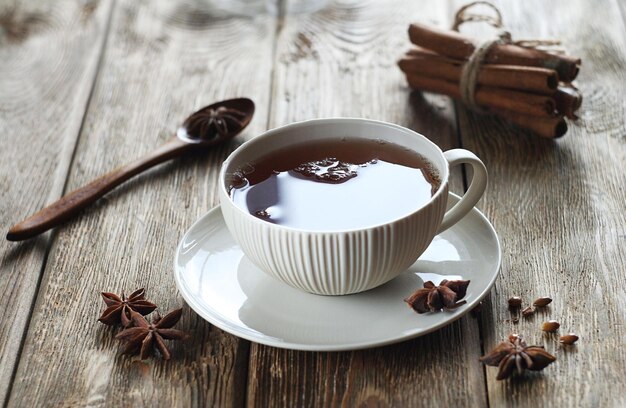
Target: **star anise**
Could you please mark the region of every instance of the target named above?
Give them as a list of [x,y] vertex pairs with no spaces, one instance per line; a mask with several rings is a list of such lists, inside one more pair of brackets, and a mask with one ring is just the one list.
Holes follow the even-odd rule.
[[151,324],[139,313],[131,311],[131,318],[134,327],[127,328],[118,334],[116,338],[127,343],[122,354],[139,354],[142,360],[148,357],[156,346],[164,360],[169,360],[171,355],[164,342],[164,339],[175,340],[184,340],[189,336],[182,331],[172,328],[180,319],[182,315],[182,308],[172,311],[163,317],[157,316]]
[[444,280],[437,286],[431,281],[424,282],[424,288],[419,289],[404,300],[413,310],[420,314],[432,311],[438,311],[442,309],[449,310],[455,309],[467,302],[464,300],[460,301],[466,294],[467,288],[470,282],[469,280]]
[[146,291],[142,288],[134,291],[127,299],[122,292],[122,297],[115,294],[107,292],[102,292],[101,294],[107,307],[100,318],[98,320],[102,323],[108,325],[113,325],[120,324],[124,327],[128,327],[131,322],[131,311],[135,311],[145,316],[155,310],[158,306],[144,299]]
[[188,135],[192,138],[202,139],[207,141],[213,139],[218,135],[223,137],[232,132],[238,131],[243,125],[242,119],[246,117],[245,113],[235,109],[221,106],[215,109],[209,108],[195,113],[186,121],[185,125]]
[[556,357],[550,354],[541,346],[528,346],[519,334],[512,334],[507,341],[501,343],[497,346],[488,354],[480,358],[480,361],[489,366],[498,366],[499,370],[496,379],[501,380],[508,378],[515,372],[520,376],[526,369],[537,371],[541,370],[556,360]]

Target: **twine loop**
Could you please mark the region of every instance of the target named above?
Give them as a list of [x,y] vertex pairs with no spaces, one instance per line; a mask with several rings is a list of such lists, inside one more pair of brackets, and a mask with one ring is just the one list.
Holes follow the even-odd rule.
[[[523,40],[513,41],[511,33],[504,29],[502,15],[499,9],[494,5],[487,1],[475,1],[460,8],[456,13],[452,29],[458,32],[461,25],[468,22],[484,22],[499,30],[498,31],[497,37],[483,41],[476,45],[473,52],[463,66],[461,76],[459,83],[459,87],[463,103],[474,111],[483,112],[476,102],[475,97],[477,81],[481,66],[492,47],[497,44],[503,45],[506,44],[516,45],[521,47],[537,49],[545,47],[552,47],[562,44],[557,40]],[[488,6],[494,13],[494,15],[472,13],[468,10],[478,5]],[[553,49],[552,52],[559,51]]]

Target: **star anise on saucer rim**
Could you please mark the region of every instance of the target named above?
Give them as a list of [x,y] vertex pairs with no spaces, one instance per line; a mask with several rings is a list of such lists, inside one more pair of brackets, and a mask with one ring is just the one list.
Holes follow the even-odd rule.
[[102,323],[108,325],[113,325],[120,324],[124,327],[128,327],[131,322],[131,311],[135,311],[145,316],[155,310],[157,306],[151,302],[145,299],[145,288],[136,289],[127,299],[122,292],[121,297],[113,293],[107,292],[102,292],[101,294],[107,307],[98,320]]
[[140,314],[131,310],[131,319],[134,327],[128,328],[117,334],[116,338],[127,343],[122,353],[125,354],[140,354],[141,360],[145,359],[151,355],[154,348],[156,347],[164,360],[169,360],[171,355],[165,344],[164,339],[173,340],[185,340],[189,336],[182,331],[172,328],[180,319],[182,315],[182,308],[174,310],[162,317],[158,315],[151,324]]
[[185,124],[187,130],[187,134],[200,139],[210,140],[214,138],[218,135],[222,136],[226,136],[229,132],[237,130],[243,126],[242,119],[246,117],[245,113],[235,109],[221,106],[215,109],[211,108],[197,112],[189,118]]
[[508,340],[497,345],[491,352],[486,355],[481,357],[480,361],[489,366],[498,366],[499,370],[496,379],[503,380],[516,373],[520,376],[526,370],[540,371],[556,360],[556,358],[545,350],[542,346],[528,346],[520,334],[511,334]]
[[470,282],[469,280],[444,280],[437,286],[431,281],[424,282],[424,288],[419,289],[404,300],[413,310],[420,314],[426,313],[430,311],[438,311],[443,309],[448,310],[453,310],[466,303],[466,300],[461,300],[466,294],[468,286]]

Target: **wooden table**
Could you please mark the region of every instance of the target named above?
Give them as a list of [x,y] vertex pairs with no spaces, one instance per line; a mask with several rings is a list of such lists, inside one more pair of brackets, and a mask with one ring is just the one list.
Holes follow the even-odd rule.
[[[2,1],[0,8],[0,194],[0,212],[3,229],[100,174],[153,149],[169,138],[182,118],[201,105],[229,97],[248,96],[257,102],[257,113],[249,129],[233,143],[213,150],[209,155],[187,157],[154,169],[112,192],[74,220],[48,234],[23,243],[0,243],[0,399],[10,406],[348,406],[626,406],[626,124],[625,120],[626,54],[623,1],[497,1],[509,29],[520,38],[559,38],[584,61],[578,83],[585,96],[580,119],[560,141],[544,140],[496,119],[474,115],[441,96],[410,92],[394,62],[409,45],[406,30],[412,20],[448,26],[461,1],[339,1],[312,15],[229,17],[211,10],[208,1],[46,0],[22,2]],[[475,151],[486,163],[492,180],[480,206],[499,232],[503,250],[502,271],[478,319],[468,316],[431,335],[390,346],[355,352],[325,353],[286,351],[243,341],[210,325],[185,306],[180,327],[193,335],[189,343],[173,345],[173,360],[166,362],[120,356],[113,330],[96,322],[103,308],[99,291],[122,292],[144,286],[165,311],[184,304],[173,283],[172,264],[175,247],[185,230],[216,203],[217,168],[230,151],[266,129],[299,120],[334,116],[366,117],[398,123],[425,134],[445,150],[459,146]],[[557,354],[558,361],[543,372],[513,381],[497,382],[495,368],[484,368],[477,359],[513,331]],[[514,294],[529,301],[545,294],[555,299],[548,310],[514,324],[505,303]],[[565,351],[540,332],[541,321],[553,318],[582,338],[576,347]],[[465,183],[461,173],[454,174],[454,190],[461,191]]]

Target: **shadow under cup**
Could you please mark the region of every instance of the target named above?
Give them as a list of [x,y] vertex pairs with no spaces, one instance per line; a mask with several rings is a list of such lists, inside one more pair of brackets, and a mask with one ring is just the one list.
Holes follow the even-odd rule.
[[[269,131],[243,144],[231,154],[223,164],[220,174],[219,194],[222,211],[227,227],[248,258],[264,272],[292,286],[311,293],[326,295],[341,295],[361,292],[382,285],[397,276],[415,262],[428,246],[440,228],[445,213],[448,195],[449,164],[441,150],[424,136],[397,125],[370,120],[341,118],[337,119],[321,119],[295,123]],[[228,180],[235,171],[277,150],[294,145],[325,139],[342,137],[382,140],[409,148],[419,153],[432,164],[440,179],[440,186],[429,202],[407,215],[383,224],[357,229],[327,232],[301,230],[275,224],[259,219],[235,205],[230,198]]]

